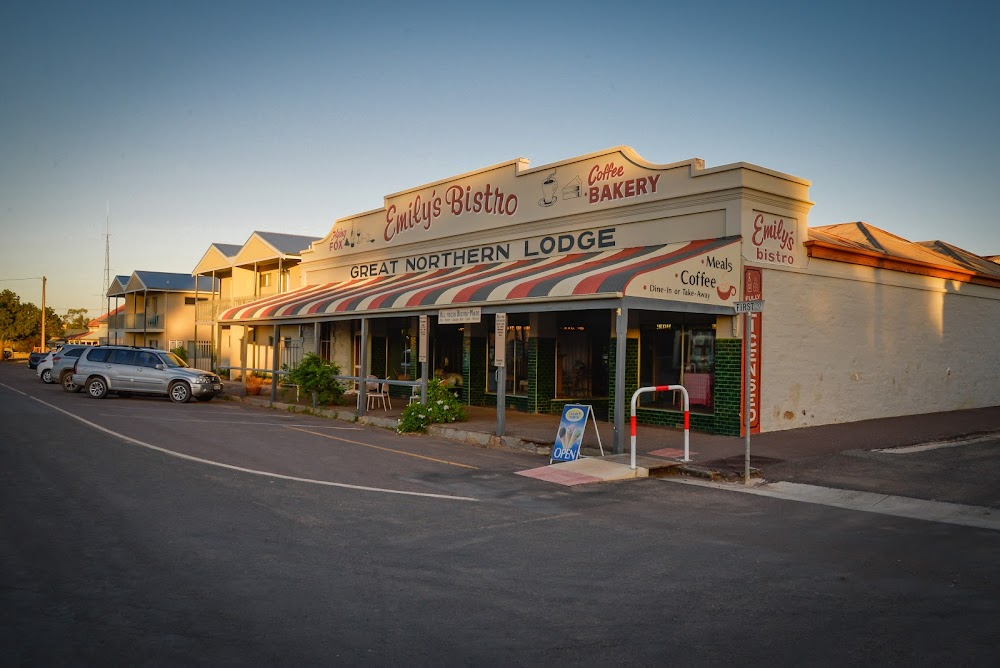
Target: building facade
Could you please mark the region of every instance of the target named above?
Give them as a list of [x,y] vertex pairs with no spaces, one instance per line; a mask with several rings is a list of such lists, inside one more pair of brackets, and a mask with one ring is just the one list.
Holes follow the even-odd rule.
[[[901,240],[876,246],[853,238],[846,229],[809,230],[809,181],[744,162],[707,169],[699,159],[661,165],[649,163],[626,146],[533,168],[520,158],[387,196],[382,208],[337,220],[327,234],[302,252],[298,288],[219,312],[220,327],[279,338],[284,331],[299,331],[305,346],[338,363],[349,377],[377,376],[400,382],[393,392],[409,393],[405,383],[438,376],[453,383],[466,403],[539,413],[559,413],[565,403],[587,403],[623,437],[632,395],[641,386],[684,385],[690,401],[692,428],[718,433],[740,434],[744,396],[744,341],[749,355],[750,420],[755,431],[1000,403],[1000,389],[976,363],[951,360],[976,347],[992,369],[1000,362],[1000,350],[983,348],[1000,311],[1000,274],[983,265],[971,268],[930,248]],[[638,397],[638,421],[672,426],[683,421],[681,392],[647,392]],[[748,333],[733,304],[763,299],[765,310],[750,317]]]
[[108,300],[118,302],[115,309],[108,311],[114,315],[109,319],[108,342],[121,345],[149,347],[170,350],[180,347],[185,349],[189,360],[193,360],[199,349],[208,350],[208,342],[197,338],[195,328],[195,309],[198,302],[206,299],[217,288],[209,277],[195,278],[188,274],[144,271],[135,271],[129,276],[116,276],[107,293]]
[[302,329],[296,325],[283,328],[276,339],[271,331],[258,337],[256,331],[239,324],[234,325],[218,319],[220,313],[239,305],[285,293],[301,284],[300,253],[319,237],[256,231],[241,245],[216,243],[211,245],[193,271],[193,275],[213,279],[218,289],[198,304],[197,327],[200,335],[211,341],[210,354],[213,368],[225,371],[232,369],[269,369],[277,344],[280,366],[292,367],[301,359],[303,346],[312,344],[304,339]]

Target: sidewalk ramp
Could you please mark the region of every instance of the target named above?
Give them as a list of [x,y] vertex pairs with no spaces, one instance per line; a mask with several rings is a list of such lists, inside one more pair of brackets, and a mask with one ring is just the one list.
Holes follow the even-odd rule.
[[631,469],[631,456],[626,454],[601,457],[589,457],[567,462],[560,462],[541,467],[518,472],[519,475],[566,486],[625,480],[661,475],[673,468],[683,466],[682,462],[643,456],[638,456],[635,469]]

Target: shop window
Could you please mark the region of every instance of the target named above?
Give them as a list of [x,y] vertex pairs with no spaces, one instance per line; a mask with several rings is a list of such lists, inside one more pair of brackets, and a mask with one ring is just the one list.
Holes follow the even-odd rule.
[[[527,395],[528,389],[528,365],[527,344],[530,337],[530,326],[523,324],[509,324],[506,331],[505,371],[506,375],[505,388],[505,393],[509,395]],[[494,365],[495,353],[494,337],[490,335],[487,339],[488,354],[487,359],[488,364],[487,377],[487,391],[491,393],[497,393],[497,380],[496,369]]]
[[608,397],[608,346],[610,342],[610,320],[604,312],[565,312],[557,314],[555,378],[555,398]]
[[415,376],[415,370],[411,359],[412,353],[411,347],[415,342],[409,328],[392,328],[388,344],[388,361],[391,372],[391,377],[401,380],[413,380]]
[[461,385],[463,381],[462,364],[464,327],[453,325],[439,325],[433,330],[431,357],[433,365],[433,377],[444,381],[452,385]]
[[[640,326],[640,386],[661,385],[683,385],[688,391],[692,411],[709,412],[713,410],[715,325],[711,321],[694,318],[690,320],[664,318],[656,322],[648,322]],[[645,408],[683,409],[683,398],[679,391],[647,393],[640,396],[640,405]]]
[[556,343],[556,396],[567,398],[592,396],[591,347],[591,335],[584,325],[563,325],[558,328]]

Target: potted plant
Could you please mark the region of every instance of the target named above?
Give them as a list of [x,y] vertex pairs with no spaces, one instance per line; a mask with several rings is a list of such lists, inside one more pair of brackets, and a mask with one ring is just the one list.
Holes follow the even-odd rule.
[[247,395],[258,395],[263,382],[262,378],[254,373],[250,373],[246,379],[246,389]]

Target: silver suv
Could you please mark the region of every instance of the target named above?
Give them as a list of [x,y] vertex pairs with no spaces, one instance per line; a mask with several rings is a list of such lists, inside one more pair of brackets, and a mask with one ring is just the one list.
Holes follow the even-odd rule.
[[167,395],[172,400],[179,403],[187,402],[193,397],[201,401],[209,401],[223,392],[222,378],[213,373],[188,367],[186,363],[173,353],[156,349],[119,346],[102,346],[85,350],[74,367],[71,382],[83,388],[92,398],[104,398],[109,392],[153,394]]

